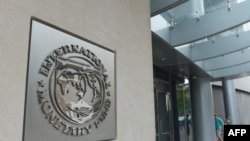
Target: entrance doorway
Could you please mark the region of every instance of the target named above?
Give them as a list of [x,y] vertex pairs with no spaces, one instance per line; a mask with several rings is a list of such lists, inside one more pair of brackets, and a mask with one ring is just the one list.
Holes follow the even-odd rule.
[[154,97],[155,99],[155,117],[156,123],[156,141],[173,141],[173,123],[172,112],[171,95],[170,91],[171,92],[170,88],[171,88],[169,83],[165,81],[157,79],[155,79]]
[[176,85],[177,95],[178,115],[179,125],[179,129],[180,141],[191,141],[193,140],[192,119],[191,105],[190,94],[189,83],[187,79],[185,79],[185,82],[180,84],[178,84]]

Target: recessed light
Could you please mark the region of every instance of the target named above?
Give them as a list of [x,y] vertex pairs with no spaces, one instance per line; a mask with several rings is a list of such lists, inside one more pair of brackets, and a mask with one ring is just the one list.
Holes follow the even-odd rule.
[[166,57],[162,57],[161,60],[164,61],[168,59]]

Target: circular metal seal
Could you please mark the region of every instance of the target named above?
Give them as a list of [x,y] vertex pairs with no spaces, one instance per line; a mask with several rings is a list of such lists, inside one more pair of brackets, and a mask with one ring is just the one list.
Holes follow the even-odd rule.
[[41,77],[38,83],[37,91],[39,103],[46,119],[58,130],[67,135],[81,136],[85,134],[89,134],[94,127],[97,129],[100,123],[104,121],[111,106],[109,86],[111,82],[107,82],[108,75],[105,74],[106,70],[100,59],[91,51],[77,45],[66,45],[52,51],[45,59],[40,68]]
[[101,108],[103,102],[104,96],[104,82],[101,71],[90,62],[84,58],[74,57],[70,56],[69,58],[57,58],[55,67],[50,78],[50,96],[53,104],[58,113],[67,121],[73,123],[78,124],[82,124],[96,117]]

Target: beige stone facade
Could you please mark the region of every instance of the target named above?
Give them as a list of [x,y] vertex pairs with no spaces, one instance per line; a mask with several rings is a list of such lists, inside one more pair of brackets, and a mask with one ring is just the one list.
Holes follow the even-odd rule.
[[66,0],[45,0],[41,1],[35,0],[7,0],[9,1],[0,0],[0,67],[0,111],[1,115],[0,120],[0,141],[22,141],[25,97],[29,43],[30,25],[31,17],[36,17],[84,38],[88,39],[116,52],[117,98],[117,141],[150,141],[155,140],[154,98],[153,91],[153,71],[151,39],[150,22],[150,2],[139,0],[108,0],[104,1],[94,0],[76,0],[72,1]]

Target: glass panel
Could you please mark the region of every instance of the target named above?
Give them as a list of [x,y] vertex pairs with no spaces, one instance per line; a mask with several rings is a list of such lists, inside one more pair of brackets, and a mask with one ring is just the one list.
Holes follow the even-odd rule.
[[227,7],[227,1],[229,0],[204,0],[204,4],[205,12],[208,13],[210,12],[218,9]]
[[190,95],[189,84],[187,79],[185,79],[185,83],[184,84],[180,84],[176,86],[177,88],[177,100],[178,104],[179,120],[179,124],[180,140],[183,141],[191,141],[193,140],[192,123],[191,105]]
[[223,8],[227,8],[225,7],[231,6],[231,7],[236,4],[241,3],[247,1],[245,0],[204,0],[204,3],[205,13],[207,13]]
[[[247,1],[248,0],[200,0],[196,1],[192,0],[194,1],[188,1],[184,3],[158,15],[151,18],[151,22],[153,26],[151,27],[152,31],[155,31],[155,27],[157,24],[158,28],[157,28],[158,30],[160,26],[162,30],[163,28],[161,27],[169,27],[169,25],[184,22],[189,19],[193,19],[197,17],[201,16],[207,13],[212,12],[219,9],[223,8],[227,8],[228,6],[232,7],[237,4]],[[161,22],[156,22],[156,19],[159,19],[160,16],[161,20]],[[162,20],[163,18],[165,21]],[[231,1],[230,2],[230,3],[227,2]]]
[[173,116],[171,104],[171,100],[170,87],[168,83],[164,83],[163,81],[158,81],[157,83],[157,87],[155,84],[155,90],[154,94],[155,98],[155,111],[156,129],[156,141],[174,141],[173,130],[173,120],[172,116]]
[[152,31],[156,31],[166,28],[168,28],[170,25],[167,20],[166,20],[160,15],[158,15],[151,18],[151,29]]
[[185,45],[175,46],[175,48],[189,47],[194,45],[198,45],[198,44],[214,40],[225,37],[232,36],[239,36],[240,34],[241,33],[246,32],[250,32],[250,22],[246,22],[248,23],[245,23],[236,27],[230,29],[221,33],[215,35],[211,37],[201,39],[191,43],[183,44]]
[[239,34],[243,32],[247,32],[250,31],[250,22],[246,22],[248,23],[245,23],[234,28],[228,30],[224,32],[220,33],[214,36],[217,38],[225,37],[230,36],[234,35],[232,36],[237,36],[237,34]]
[[167,92],[162,90],[156,90],[155,96],[156,104],[156,115],[157,119],[156,121],[157,137],[157,141],[172,141],[171,137],[172,131],[171,132],[172,126],[172,115],[171,102],[170,93]]
[[[161,16],[165,18],[166,21],[168,21],[168,23],[172,23],[173,20],[174,22],[174,24],[179,23],[180,23],[186,20],[195,18],[197,15],[197,11],[204,11],[203,5],[198,7],[196,6],[198,6],[200,2],[196,1],[197,4],[193,4],[194,2],[189,1],[187,2],[186,2],[174,8],[162,13]],[[196,10],[199,9],[201,10]]]

